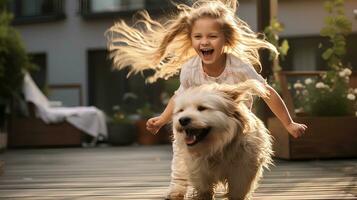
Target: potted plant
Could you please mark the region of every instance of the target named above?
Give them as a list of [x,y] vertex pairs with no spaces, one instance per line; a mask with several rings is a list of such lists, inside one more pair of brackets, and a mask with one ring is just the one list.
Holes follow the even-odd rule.
[[[15,99],[19,99],[20,94],[24,75],[24,72],[32,67],[20,37],[16,30],[10,26],[11,21],[13,17],[7,10],[7,0],[0,0],[0,134],[4,134],[6,125],[6,112],[8,115],[11,109],[11,104]],[[0,136],[2,140],[6,137]]]
[[117,105],[112,108],[114,112],[112,116],[113,117],[109,117],[108,129],[108,142],[113,145],[129,145],[134,143],[136,139],[136,127],[134,124],[134,119],[133,115],[130,115],[120,108],[121,107]]
[[[279,79],[284,99],[295,121],[307,124],[308,128],[305,135],[303,137],[296,139],[289,135],[277,118],[270,118],[268,121],[268,127],[271,133],[274,137],[274,150],[277,157],[289,159],[327,158],[346,157],[357,157],[357,150],[356,146],[357,142],[357,119],[356,114],[357,104],[356,99],[357,91],[349,86],[350,75],[355,76],[349,68],[342,61],[346,51],[346,36],[351,30],[351,22],[344,16],[343,7],[343,0],[328,0],[325,4],[325,8],[330,15],[325,20],[327,24],[321,31],[321,35],[329,38],[330,45],[321,56],[327,61],[328,71],[322,72],[281,72]],[[292,87],[288,88],[288,84],[289,76],[299,80],[293,82]]]

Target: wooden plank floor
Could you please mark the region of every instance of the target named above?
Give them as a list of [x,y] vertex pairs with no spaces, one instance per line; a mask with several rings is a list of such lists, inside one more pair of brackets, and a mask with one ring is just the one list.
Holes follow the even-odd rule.
[[[161,199],[169,182],[171,151],[171,146],[135,146],[131,147],[108,147],[86,148],[43,149],[21,150],[8,150],[0,156],[0,160],[5,161],[5,170],[0,179],[0,199],[19,199],[23,200],[34,199],[77,199],[81,200],[92,199],[106,200],[111,199],[123,200],[136,199]],[[317,199],[357,199],[357,159],[348,160],[308,161],[289,162],[276,160],[270,171],[266,171],[260,186],[253,197],[257,200],[275,200],[284,199],[288,200]]]

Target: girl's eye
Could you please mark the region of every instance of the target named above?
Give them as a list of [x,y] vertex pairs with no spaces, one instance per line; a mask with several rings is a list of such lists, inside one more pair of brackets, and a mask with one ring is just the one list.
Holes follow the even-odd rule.
[[206,107],[202,106],[198,106],[197,109],[199,111],[203,111],[207,109]]
[[197,36],[199,35],[193,37],[196,39],[200,39],[201,37],[202,36]]
[[217,36],[215,35],[211,35],[210,38],[217,38]]

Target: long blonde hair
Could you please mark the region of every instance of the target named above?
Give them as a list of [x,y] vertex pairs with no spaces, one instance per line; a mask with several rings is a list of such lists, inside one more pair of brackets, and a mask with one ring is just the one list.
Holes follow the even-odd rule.
[[247,24],[236,16],[237,0],[198,0],[191,6],[181,4],[177,4],[178,14],[164,24],[152,19],[146,11],[140,11],[134,25],[130,26],[122,20],[117,23],[105,32],[108,40],[108,49],[116,69],[122,69],[126,67],[130,67],[130,73],[135,73],[150,69],[154,70],[155,73],[146,80],[153,82],[160,78],[166,79],[179,72],[181,66],[190,58],[197,55],[191,44],[191,29],[195,21],[203,17],[210,17],[217,20],[220,24],[226,40],[225,53],[230,53],[238,57],[244,61],[256,66],[261,70],[261,65],[258,50],[261,48],[269,49],[277,54],[276,48],[271,44],[263,39],[259,38],[259,35],[253,32]]

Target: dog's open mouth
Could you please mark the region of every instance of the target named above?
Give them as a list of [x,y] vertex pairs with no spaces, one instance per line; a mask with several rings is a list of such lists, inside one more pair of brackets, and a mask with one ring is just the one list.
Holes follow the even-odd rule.
[[207,136],[211,129],[211,127],[207,127],[209,128],[196,129],[192,128],[185,129],[186,137],[185,136],[185,141],[188,146],[192,146],[196,144],[201,141]]

